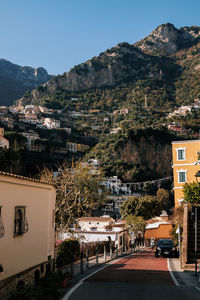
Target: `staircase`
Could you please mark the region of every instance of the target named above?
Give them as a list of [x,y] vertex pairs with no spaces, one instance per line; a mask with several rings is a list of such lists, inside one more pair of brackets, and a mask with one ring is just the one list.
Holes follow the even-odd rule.
[[[194,263],[195,263],[195,222],[194,209],[193,212],[191,211],[188,212],[188,246],[187,263],[191,264]],[[197,207],[197,259],[200,259],[200,207]]]

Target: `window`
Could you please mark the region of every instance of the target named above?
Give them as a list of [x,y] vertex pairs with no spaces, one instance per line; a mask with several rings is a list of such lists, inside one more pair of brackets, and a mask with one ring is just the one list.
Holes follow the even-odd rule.
[[182,150],[178,150],[178,160],[184,160],[185,158],[185,150],[181,149]]
[[5,232],[3,223],[1,215],[1,208],[3,207],[0,207],[0,238],[3,237]]
[[14,231],[14,236],[17,236],[22,235],[28,231],[28,223],[26,217],[26,208],[24,207],[15,207],[15,214]]
[[180,148],[176,148],[177,154],[177,160],[185,160],[186,159],[185,154],[186,148],[178,147]]
[[180,171],[179,174],[179,183],[183,183],[186,182],[186,172],[184,171]]
[[96,227],[92,227],[91,226],[90,231],[97,231],[97,228]]

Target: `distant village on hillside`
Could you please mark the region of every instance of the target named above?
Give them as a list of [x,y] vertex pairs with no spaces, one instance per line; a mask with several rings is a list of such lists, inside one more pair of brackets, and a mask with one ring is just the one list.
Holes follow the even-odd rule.
[[[71,111],[66,112],[60,109],[51,109],[41,106],[27,105],[25,106],[12,106],[8,107],[4,106],[0,106],[0,126],[6,131],[16,132],[18,134],[22,136],[20,144],[20,148],[26,147],[27,150],[40,152],[45,150],[46,144],[49,139],[40,137],[39,132],[40,129],[49,130],[55,129],[56,130],[61,130],[66,133],[66,139],[56,145],[51,145],[52,151],[65,154],[69,151],[75,153],[79,151],[82,152],[87,152],[90,148],[89,144],[75,142],[70,138],[73,133],[80,136],[97,137],[101,134],[115,134],[122,130],[119,125],[110,129],[109,132],[103,130],[104,124],[109,123],[112,115],[124,115],[128,114],[128,109],[122,109],[113,111],[113,113],[105,112],[100,112],[99,110],[79,111],[81,112]],[[186,106],[182,106],[177,108],[166,116],[167,124],[162,124],[172,131],[179,135],[187,135],[188,131],[180,125],[177,121],[169,123],[171,118],[181,116],[185,117],[185,116],[193,111],[200,111],[200,99],[195,99],[193,104]],[[5,143],[5,139],[3,132],[1,133],[0,139],[1,141],[0,147],[9,147],[9,142]],[[198,133],[196,133],[196,137],[198,137]]]

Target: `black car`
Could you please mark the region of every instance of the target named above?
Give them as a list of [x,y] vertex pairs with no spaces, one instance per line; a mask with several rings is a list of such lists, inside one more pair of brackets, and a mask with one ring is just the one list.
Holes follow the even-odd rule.
[[165,256],[174,256],[176,257],[178,253],[177,254],[177,249],[172,239],[160,239],[157,244],[156,247],[155,256],[158,257],[161,255],[163,256],[167,255]]

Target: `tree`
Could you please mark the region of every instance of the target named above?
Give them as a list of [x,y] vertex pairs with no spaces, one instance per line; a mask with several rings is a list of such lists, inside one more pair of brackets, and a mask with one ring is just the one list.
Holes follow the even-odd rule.
[[158,190],[156,194],[156,198],[160,201],[162,206],[163,206],[164,209],[167,209],[169,206],[169,192],[166,190],[162,188],[158,189]]
[[140,216],[144,218],[146,220],[150,219],[155,216],[157,216],[161,214],[162,208],[160,202],[156,197],[150,196],[134,196],[132,197],[131,197],[123,203],[120,209],[120,212],[123,218],[127,218],[128,215]]
[[184,210],[184,206],[182,205],[180,206],[172,209],[172,221],[174,225],[170,233],[175,243],[178,244],[178,237],[177,230],[179,227],[180,232],[180,236],[182,240],[183,224]]
[[146,222],[143,217],[138,216],[128,215],[126,219],[126,226],[127,228],[130,233],[132,232],[136,237],[138,234],[138,233],[142,232],[142,233],[144,237],[144,233],[146,228]]
[[55,185],[56,191],[56,222],[57,226],[63,227],[67,227],[76,219],[83,216],[91,215],[92,210],[97,208],[105,203],[107,193],[106,188],[102,185],[103,179],[103,175],[100,171],[93,173],[89,167],[80,163],[74,165],[73,163],[70,169],[67,163],[63,163],[59,168],[57,174],[53,173],[53,171],[45,167],[40,173],[40,179],[51,183]]
[[194,204],[194,203],[196,204],[200,204],[200,187],[198,183],[194,182],[189,184],[187,183],[185,184],[183,190],[184,196],[184,200],[189,203]]

